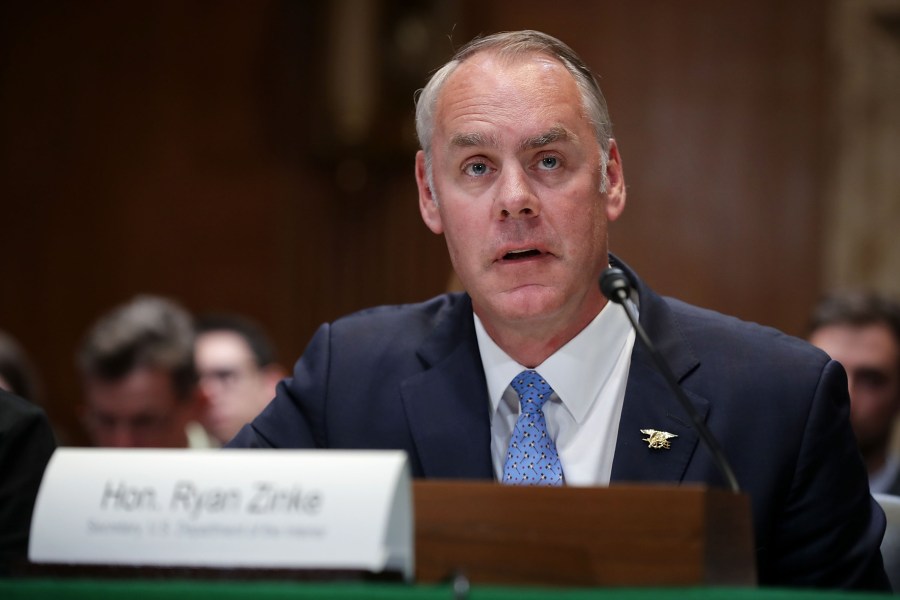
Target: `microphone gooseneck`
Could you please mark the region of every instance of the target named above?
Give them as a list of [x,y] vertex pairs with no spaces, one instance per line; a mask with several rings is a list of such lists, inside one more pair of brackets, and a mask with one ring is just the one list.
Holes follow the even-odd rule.
[[620,268],[610,267],[603,271],[599,279],[600,290],[610,301],[621,305],[641,341],[652,356],[657,368],[665,378],[669,386],[691,419],[694,427],[709,450],[715,463],[732,491],[736,493],[740,491],[737,480],[720,445],[685,394],[664,358],[657,350],[637,318],[637,313],[631,298],[632,286],[625,273]]
[[605,297],[618,304],[623,304],[630,296],[631,285],[626,276],[622,270],[614,267],[609,267],[603,271],[599,280],[600,288]]

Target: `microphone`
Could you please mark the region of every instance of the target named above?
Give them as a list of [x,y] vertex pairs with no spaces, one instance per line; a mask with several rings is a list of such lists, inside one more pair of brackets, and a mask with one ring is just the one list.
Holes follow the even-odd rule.
[[631,298],[632,286],[626,275],[620,268],[609,267],[604,270],[599,279],[600,290],[610,301],[621,305],[641,341],[652,356],[657,368],[665,378],[669,386],[691,419],[694,427],[709,450],[715,463],[732,491],[736,493],[740,491],[736,478],[720,445],[685,394],[664,358],[657,350],[639,322],[634,304]]

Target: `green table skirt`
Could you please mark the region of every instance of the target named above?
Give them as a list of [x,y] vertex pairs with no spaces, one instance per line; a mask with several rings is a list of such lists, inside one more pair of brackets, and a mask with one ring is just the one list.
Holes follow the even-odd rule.
[[[169,600],[174,598],[191,600],[266,599],[308,599],[335,600],[365,599],[454,600],[454,591],[450,585],[408,585],[400,583],[348,583],[342,582],[324,583],[249,581],[152,580],[47,579],[0,579],[0,599],[94,600],[99,598],[113,600]],[[570,600],[818,600],[863,600],[884,595],[807,590],[727,588],[550,588],[473,585],[466,597],[470,600],[534,600],[548,598]]]

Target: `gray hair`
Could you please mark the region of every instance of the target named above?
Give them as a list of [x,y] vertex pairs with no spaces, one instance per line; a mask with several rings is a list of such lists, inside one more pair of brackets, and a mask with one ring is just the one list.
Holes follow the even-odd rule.
[[138,296],[128,303],[120,306],[104,316],[95,324],[85,338],[78,355],[78,363],[83,375],[107,381],[117,381],[140,367],[162,368],[170,374],[176,391],[181,399],[186,399],[195,385],[196,379],[193,357],[194,325],[192,316],[178,304],[165,298],[154,296]]
[[503,32],[484,37],[477,37],[458,50],[449,62],[436,71],[424,88],[418,92],[416,100],[416,129],[419,143],[425,155],[426,178],[433,195],[435,191],[433,178],[431,142],[434,130],[434,113],[440,90],[457,67],[469,58],[481,52],[489,51],[494,52],[499,56],[511,59],[534,53],[546,55],[560,62],[573,77],[580,92],[584,111],[594,128],[601,152],[601,192],[605,192],[607,185],[606,166],[608,161],[612,128],[605,98],[594,75],[577,54],[567,45],[558,39],[538,31],[526,30],[513,32]]

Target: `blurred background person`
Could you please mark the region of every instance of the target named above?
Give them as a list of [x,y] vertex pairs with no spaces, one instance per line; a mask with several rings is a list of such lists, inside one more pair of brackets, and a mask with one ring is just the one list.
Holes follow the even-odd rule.
[[[44,388],[43,383],[29,355],[12,335],[0,330],[0,388],[40,406],[44,413],[43,418],[49,418],[45,401]],[[57,443],[65,445],[70,438],[68,430],[65,426],[55,421],[50,421]]]
[[286,371],[277,361],[273,344],[260,325],[243,316],[223,314],[208,314],[197,319],[194,357],[204,409],[200,420],[209,433],[221,444],[228,442],[244,424],[249,423],[274,397],[276,383],[286,375]]
[[83,381],[84,405],[82,417],[86,430],[94,446],[111,447],[210,447],[210,440],[198,422],[201,410],[193,358],[193,323],[191,315],[183,308],[171,300],[153,296],[138,296],[130,302],[116,308],[98,321],[89,332],[78,354],[78,359]]
[[36,372],[31,361],[19,343],[10,335],[0,329],[0,388],[38,404],[42,404],[41,387]]
[[880,294],[862,291],[851,291],[829,294],[816,307],[811,318],[809,340],[843,365],[847,373],[851,400],[851,422],[869,475],[871,492],[900,495],[900,459],[890,450],[892,434],[900,407],[900,302]]
[[56,447],[56,443],[52,429],[43,409],[31,402],[0,388],[0,577],[14,571],[17,564],[24,563],[27,553],[31,519],[38,490],[46,465]]

